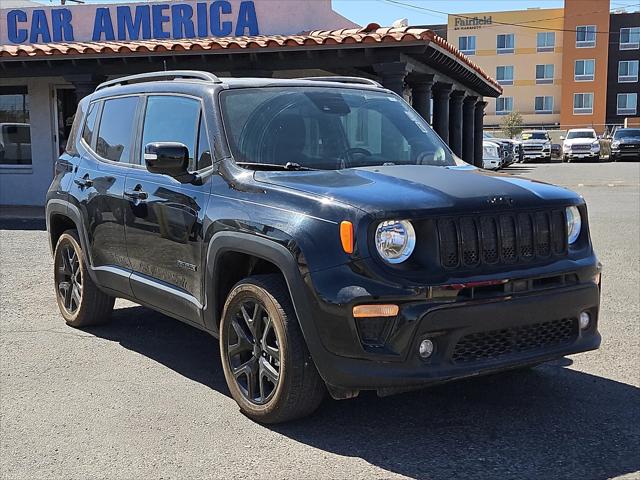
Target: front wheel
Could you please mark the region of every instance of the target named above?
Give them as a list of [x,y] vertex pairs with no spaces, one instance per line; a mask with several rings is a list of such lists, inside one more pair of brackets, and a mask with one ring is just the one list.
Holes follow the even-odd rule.
[[309,353],[296,317],[285,281],[278,275],[261,275],[247,278],[236,285],[227,298],[220,327],[220,349],[225,378],[232,395],[243,413],[255,421],[272,424],[285,422],[309,415],[319,406],[325,394],[325,387]]
[[54,278],[57,302],[61,313],[68,325],[78,328],[88,326],[102,324],[108,322],[114,305],[115,298],[107,295],[98,289],[88,274],[78,236],[76,230],[67,230],[59,237],[54,253]]

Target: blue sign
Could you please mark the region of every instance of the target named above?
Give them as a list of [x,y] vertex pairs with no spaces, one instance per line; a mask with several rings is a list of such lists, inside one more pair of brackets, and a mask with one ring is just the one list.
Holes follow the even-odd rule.
[[[254,1],[241,1],[237,11],[233,11],[232,4],[226,0],[217,0],[210,3],[206,2],[188,3],[121,5],[115,8],[97,7],[93,21],[92,41],[114,41],[164,39],[185,39],[227,36],[259,35],[259,28]],[[7,15],[7,33],[9,41],[16,44],[31,43],[70,42],[74,41],[74,34],[72,8],[52,8],[48,17],[44,9],[33,9],[30,21],[26,10],[16,9],[9,11]]]

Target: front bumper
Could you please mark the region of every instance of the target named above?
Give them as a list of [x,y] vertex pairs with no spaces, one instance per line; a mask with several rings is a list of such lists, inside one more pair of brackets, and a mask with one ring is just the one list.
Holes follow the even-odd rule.
[[[378,302],[394,301],[402,306],[393,329],[384,346],[368,348],[362,346],[362,353],[354,356],[351,343],[358,334],[357,326],[348,322],[329,331],[332,321],[318,318],[322,347],[311,349],[318,370],[336,398],[354,396],[359,390],[377,390],[381,395],[436,383],[539,363],[566,355],[596,349],[600,344],[600,336],[597,329],[600,295],[600,288],[597,282],[599,268],[594,266],[582,272],[577,278],[588,279],[577,283],[518,294],[461,301],[445,302],[428,299],[403,302],[398,298],[377,298]],[[435,344],[434,353],[427,361],[418,356],[418,344],[427,337]],[[588,328],[583,330],[578,327],[577,318],[585,310],[593,318]],[[350,304],[341,308],[343,314],[351,308]],[[524,335],[528,341],[519,341]],[[557,328],[563,329],[559,335]]]
[[633,149],[626,149],[612,150],[611,155],[612,159],[623,159],[636,160],[640,160],[640,147]]
[[575,160],[590,159],[600,159],[600,152],[586,151],[570,151],[564,153],[565,157],[572,160],[577,159]]

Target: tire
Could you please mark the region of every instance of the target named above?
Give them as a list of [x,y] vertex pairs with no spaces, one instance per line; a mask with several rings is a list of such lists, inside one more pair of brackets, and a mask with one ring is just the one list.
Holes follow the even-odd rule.
[[268,424],[282,423],[309,415],[318,408],[326,393],[325,385],[318,373],[307,348],[292,305],[287,287],[282,277],[278,275],[261,275],[247,278],[234,286],[226,300],[220,327],[220,349],[224,373],[230,392],[244,414],[257,422]]
[[54,251],[54,278],[56,297],[59,309],[67,324],[72,327],[79,328],[107,323],[110,319],[114,304],[115,298],[105,294],[95,285],[88,274],[84,253],[81,247],[77,232],[73,230],[67,230],[59,238]]

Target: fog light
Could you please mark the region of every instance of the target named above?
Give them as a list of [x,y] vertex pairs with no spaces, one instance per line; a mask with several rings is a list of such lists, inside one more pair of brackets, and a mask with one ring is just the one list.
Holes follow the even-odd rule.
[[590,324],[590,319],[591,321],[590,314],[587,312],[581,312],[579,316],[579,328],[583,330],[588,328]]
[[434,350],[434,345],[432,341],[428,339],[423,339],[425,340],[422,340],[419,346],[419,354],[421,358],[425,359],[429,358],[432,354]]

